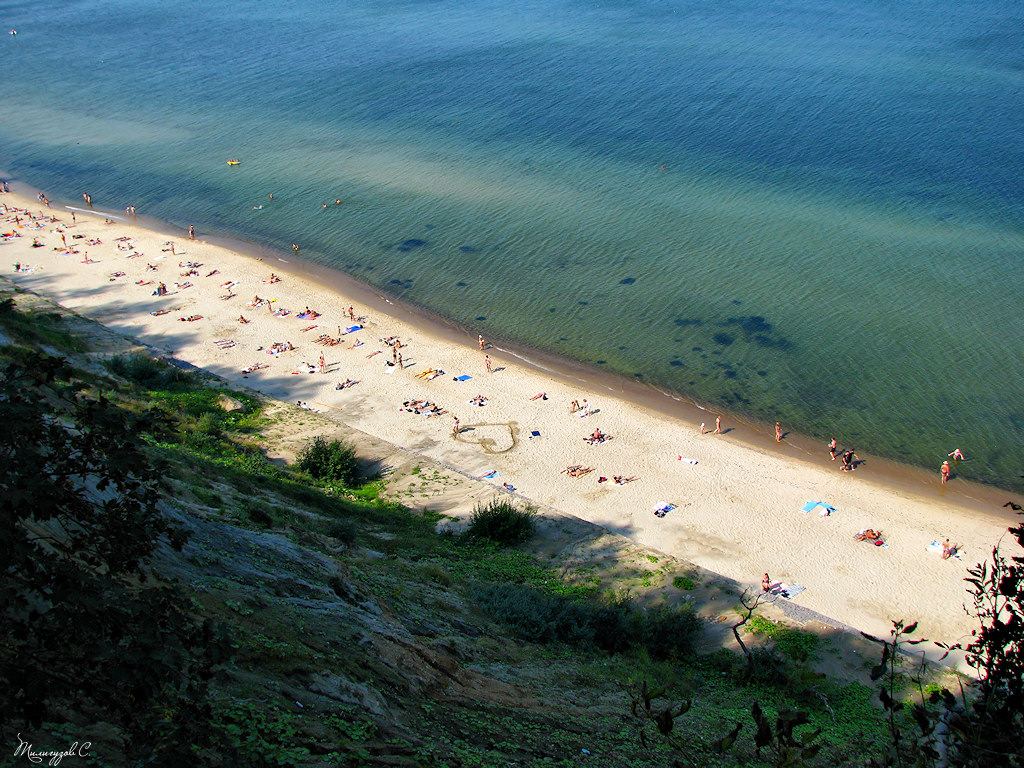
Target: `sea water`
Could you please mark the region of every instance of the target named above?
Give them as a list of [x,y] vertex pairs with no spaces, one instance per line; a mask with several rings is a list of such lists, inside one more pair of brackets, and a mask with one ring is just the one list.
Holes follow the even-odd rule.
[[736,413],[935,469],[954,447],[967,453],[963,476],[1019,489],[1024,428],[1024,300],[1024,21],[1010,0],[958,5],[938,1],[692,2],[569,0],[429,2],[183,2],[78,0],[52,3],[5,2],[3,19],[19,34],[3,36],[4,104],[0,114],[0,167],[58,200],[77,201],[87,191],[98,209],[120,211],[126,206],[177,225],[266,244],[341,270],[484,335],[556,353]]

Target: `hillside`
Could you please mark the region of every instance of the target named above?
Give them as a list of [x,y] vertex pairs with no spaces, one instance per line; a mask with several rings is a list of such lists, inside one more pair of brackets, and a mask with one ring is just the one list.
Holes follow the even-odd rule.
[[[35,750],[65,749],[73,742],[91,742],[91,758],[66,758],[65,765],[195,764],[216,765],[568,766],[773,765],[800,751],[777,742],[758,749],[750,707],[757,701],[772,721],[785,710],[807,713],[798,735],[820,730],[817,755],[804,755],[806,765],[861,764],[879,752],[886,726],[868,675],[878,656],[868,641],[807,616],[802,624],[784,616],[780,606],[763,604],[740,633],[758,660],[754,676],[731,638],[741,597],[735,584],[579,520],[539,509],[532,538],[513,548],[464,533],[473,511],[493,501],[494,490],[448,467],[358,433],[321,416],[152,359],[130,341],[8,285],[0,299],[14,299],[2,315],[3,367],[32,379],[49,411],[44,422],[88,434],[71,402],[86,403],[97,435],[107,423],[132,424],[129,440],[153,496],[159,544],[150,556],[139,541],[141,569],[128,569],[119,587],[125,617],[140,605],[139,624],[118,639],[97,630],[94,647],[54,635],[52,646],[85,663],[94,653],[105,662],[83,670],[78,692],[53,684],[39,710],[8,709],[1,720],[5,745],[30,737]],[[296,457],[317,437],[344,441],[358,456],[360,480],[351,484],[316,479],[296,467]],[[644,681],[665,691],[654,699],[652,712],[689,700],[693,707],[676,717],[670,747],[636,699]],[[140,591],[158,583],[164,597],[150,644],[136,646],[131,635],[152,624]],[[76,491],[96,507],[111,501],[111,491],[86,479]],[[58,538],[70,528],[32,519],[28,528]],[[106,567],[73,554],[74,567],[102,576]],[[736,742],[719,754],[712,744],[742,723]],[[60,604],[51,594],[33,620],[51,616]],[[173,671],[160,650],[191,655]],[[116,522],[126,533],[137,518],[125,515]],[[2,765],[24,764],[8,751]],[[12,407],[8,427],[23,415]]]

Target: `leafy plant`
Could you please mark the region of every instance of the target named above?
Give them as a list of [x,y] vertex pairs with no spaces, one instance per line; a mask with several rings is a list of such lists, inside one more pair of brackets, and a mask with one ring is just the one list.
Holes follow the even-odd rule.
[[505,545],[519,544],[531,538],[535,529],[534,517],[537,511],[533,508],[520,509],[510,502],[496,499],[484,506],[476,505],[466,534],[471,537],[487,539]]
[[326,440],[323,436],[318,436],[300,452],[297,462],[298,467],[316,480],[339,483],[345,487],[355,486],[359,473],[359,467],[354,448],[350,445],[339,440]]

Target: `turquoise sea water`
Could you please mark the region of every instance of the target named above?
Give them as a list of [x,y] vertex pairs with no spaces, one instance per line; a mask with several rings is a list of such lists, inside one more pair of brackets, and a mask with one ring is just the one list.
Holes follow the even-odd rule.
[[127,205],[174,224],[287,248],[297,240],[306,258],[335,267],[489,336],[544,349],[724,408],[934,469],[955,446],[969,455],[962,475],[1019,489],[1024,468],[1024,299],[1024,23],[1017,3],[869,2],[570,2],[276,2],[0,2],[5,22],[18,36],[3,36],[4,102],[0,115],[0,168],[73,204],[88,190],[96,206],[120,212]]

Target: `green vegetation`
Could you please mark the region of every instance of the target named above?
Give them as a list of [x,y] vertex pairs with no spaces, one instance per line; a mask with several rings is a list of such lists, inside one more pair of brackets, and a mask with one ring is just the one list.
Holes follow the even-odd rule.
[[753,616],[748,623],[748,629],[753,634],[762,636],[771,641],[775,650],[793,660],[801,662],[811,660],[816,653],[820,642],[817,635],[792,628],[779,622],[775,622],[760,616]]
[[696,583],[692,578],[685,576],[676,576],[673,580],[673,586],[681,590],[692,590],[696,588]]
[[319,481],[329,483],[337,483],[345,487],[355,487],[359,472],[359,467],[354,448],[339,440],[329,441],[318,435],[313,441],[302,450],[297,459],[297,467]]
[[535,528],[534,519],[536,512],[533,508],[521,509],[506,500],[493,500],[484,506],[478,505],[472,515],[467,534],[471,537],[486,539],[504,545],[515,545],[525,542],[533,536]]
[[541,643],[563,643],[612,652],[639,650],[657,660],[689,654],[691,639],[702,624],[692,611],[685,609],[656,608],[644,609],[625,599],[597,600],[550,594],[538,589],[516,584],[493,584],[477,587],[474,591],[475,600],[491,615],[508,626],[518,637]]

